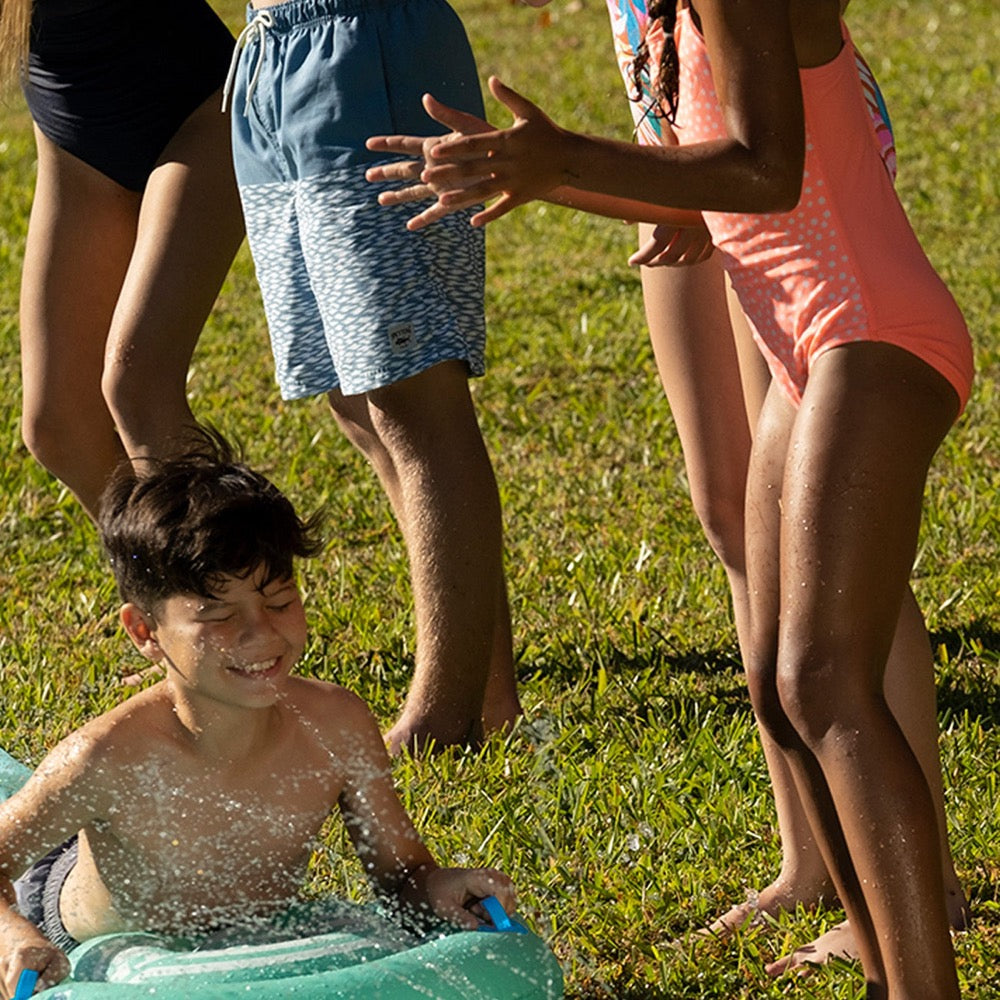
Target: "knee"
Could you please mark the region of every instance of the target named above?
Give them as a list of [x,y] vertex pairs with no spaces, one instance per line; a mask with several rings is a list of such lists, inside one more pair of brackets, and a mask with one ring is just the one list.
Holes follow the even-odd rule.
[[26,403],[22,414],[21,429],[22,439],[28,450],[39,463],[60,479],[65,479],[67,471],[74,463],[74,457],[81,454],[80,430],[81,426],[79,416],[68,407],[46,402],[36,407]]
[[863,697],[859,691],[851,692],[851,685],[846,683],[846,676],[850,671],[840,659],[813,648],[808,655],[796,655],[783,652],[776,675],[776,689],[783,712],[798,735],[810,750],[817,752],[831,733],[839,729],[846,711],[852,713],[858,708]]
[[370,392],[368,410],[373,434],[397,464],[434,462],[439,456],[448,456],[449,461],[465,461],[474,453],[484,452],[481,434],[473,406],[464,367],[455,362],[446,362],[416,376]]
[[710,546],[727,570],[741,575],[745,570],[745,536],[744,532],[745,498],[743,489],[712,488],[692,491],[692,503]]
[[749,695],[755,716],[760,726],[780,744],[784,745],[789,725],[778,693],[776,643],[770,636],[763,637],[752,635],[745,661],[745,670]]
[[141,371],[122,363],[111,362],[106,365],[101,378],[101,394],[113,422],[127,443],[148,446],[163,443],[180,435],[183,427],[193,421],[187,398],[186,386],[182,378],[149,371]]
[[[101,394],[117,426],[126,426],[130,424],[133,416],[139,410],[140,380],[127,378],[123,370],[114,364],[108,364],[102,372],[101,381]],[[148,408],[148,399],[149,385],[145,386],[146,403]]]

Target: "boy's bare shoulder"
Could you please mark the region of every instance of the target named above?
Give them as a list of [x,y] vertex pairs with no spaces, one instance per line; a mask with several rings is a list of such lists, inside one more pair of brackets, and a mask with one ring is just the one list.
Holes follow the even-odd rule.
[[60,802],[62,808],[106,812],[119,790],[121,776],[132,772],[154,744],[156,728],[163,727],[169,714],[162,692],[150,687],[70,733],[48,752],[25,787],[26,800],[34,801],[42,798]]
[[334,683],[301,676],[290,677],[285,699],[286,704],[314,721],[336,722],[341,719],[349,724],[361,718],[371,718],[371,713],[366,703],[355,693]]
[[332,750],[344,752],[345,743],[351,743],[353,753],[360,746],[383,746],[377,723],[370,709],[363,699],[351,691],[336,684],[303,677],[293,677],[286,691],[285,703],[292,711],[295,717],[305,723],[307,728]]
[[159,733],[166,733],[172,720],[172,703],[166,691],[166,686],[162,681],[152,687],[137,693],[124,702],[86,723],[63,739],[50,753],[44,762],[52,766],[64,767],[75,762],[78,767],[97,765],[104,767],[131,763],[155,742]]

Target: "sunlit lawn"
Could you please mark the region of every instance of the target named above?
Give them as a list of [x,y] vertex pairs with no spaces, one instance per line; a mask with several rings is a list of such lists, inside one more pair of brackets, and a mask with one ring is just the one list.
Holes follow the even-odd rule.
[[[515,733],[480,750],[396,766],[404,799],[440,857],[504,866],[518,882],[524,916],[548,939],[564,963],[569,995],[669,998],[861,997],[864,982],[850,966],[823,970],[795,983],[767,981],[763,964],[841,917],[837,911],[792,915],[773,928],[749,930],[730,945],[671,943],[776,874],[780,852],[766,773],[747,704],[721,570],[707,548],[689,504],[679,446],[645,338],[637,276],[624,264],[634,236],[627,226],[545,206],[530,206],[491,229],[488,299],[490,372],[474,389],[504,499],[509,579],[526,720]],[[902,196],[931,256],[965,310],[976,343],[979,378],[967,412],[942,448],[932,471],[915,583],[938,652],[943,756],[954,853],[975,910],[974,928],[956,941],[968,998],[1000,998],[1000,734],[1000,566],[998,560],[1000,465],[997,144],[1000,13],[993,1],[857,0],[851,9],[854,32],[881,80],[896,126]],[[16,95],[0,113],[0,362],[5,390],[0,408],[0,676],[3,686],[0,742],[31,763],[67,731],[125,696],[117,679],[138,665],[116,625],[114,593],[91,528],[70,496],[34,463],[20,443],[16,295],[34,171],[29,123]],[[303,569],[313,633],[303,670],[358,689],[387,725],[400,705],[412,664],[412,625],[402,544],[371,472],[339,436],[320,402],[284,404],[277,398],[258,294],[244,248],[199,347],[189,381],[195,411],[240,440],[304,510],[327,508],[330,543],[324,555]],[[625,137],[628,116],[611,53],[606,14],[597,0],[557,2],[546,15],[502,0],[460,2],[484,76],[495,73],[536,99],[563,124]],[[360,876],[335,827],[316,867],[316,886],[355,887]],[[220,4],[234,26],[241,18],[238,2]]]

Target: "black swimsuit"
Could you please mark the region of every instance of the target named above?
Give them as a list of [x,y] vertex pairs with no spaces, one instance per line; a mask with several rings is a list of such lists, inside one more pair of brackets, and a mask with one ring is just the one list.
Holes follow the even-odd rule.
[[233,36],[204,0],[171,0],[166,4],[140,0],[35,0],[25,95],[30,112],[39,129],[52,142],[128,189],[142,191],[164,148],[190,114],[223,84],[233,49]]
[[78,860],[78,834],[74,836],[42,858],[13,883],[19,913],[42,931],[52,943],[67,953],[80,943],[70,935],[63,924],[60,909],[60,898],[63,885]]

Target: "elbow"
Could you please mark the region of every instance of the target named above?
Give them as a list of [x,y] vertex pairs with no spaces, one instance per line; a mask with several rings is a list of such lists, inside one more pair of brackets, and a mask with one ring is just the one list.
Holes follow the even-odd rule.
[[800,168],[797,172],[790,173],[782,179],[781,183],[775,185],[773,194],[774,202],[773,212],[790,212],[796,208],[801,198],[803,183],[803,173]]
[[803,185],[805,161],[805,139],[800,143],[783,143],[770,150],[770,155],[766,156],[760,161],[760,178],[763,194],[770,206],[763,211],[778,213],[789,212],[796,208],[801,198]]
[[796,208],[801,198],[803,183],[804,163],[800,160],[796,162],[785,162],[764,165],[757,173],[754,186],[756,207],[750,211],[761,214],[790,212]]
[[803,185],[805,161],[805,142],[785,141],[781,137],[771,136],[768,141],[750,142],[743,146],[741,151],[745,180],[742,192],[743,206],[735,210],[755,214],[782,213],[792,211],[800,201]]

